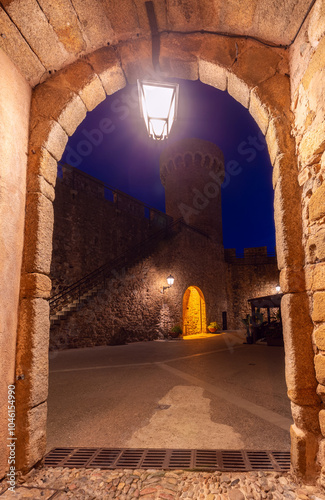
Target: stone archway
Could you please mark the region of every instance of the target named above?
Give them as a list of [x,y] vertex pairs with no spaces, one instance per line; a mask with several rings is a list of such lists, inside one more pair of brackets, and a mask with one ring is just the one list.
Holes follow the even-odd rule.
[[199,287],[193,286],[189,286],[185,292],[183,298],[183,335],[194,335],[206,332],[206,306],[204,297],[202,292]]
[[[248,109],[265,135],[273,168],[273,184],[275,192],[275,216],[278,265],[281,271],[281,286],[285,295],[282,304],[286,359],[286,378],[295,424],[291,427],[292,449],[292,463],[295,470],[305,476],[315,474],[315,459],[320,437],[318,419],[320,407],[317,395],[313,352],[311,340],[312,328],[304,277],[304,256],[302,240],[301,191],[298,185],[294,138],[290,137],[292,123],[287,53],[283,49],[266,47],[254,41],[197,34],[193,35],[164,35],[161,39],[161,69],[170,76],[191,79],[197,79],[221,90],[225,90]],[[43,456],[45,450],[46,428],[46,406],[48,375],[47,367],[49,320],[48,298],[51,286],[49,278],[53,224],[53,203],[56,178],[56,163],[61,157],[68,139],[84,118],[87,111],[91,110],[105,98],[106,94],[111,94],[140,77],[152,72],[150,40],[141,39],[120,45],[117,51],[111,48],[103,48],[63,69],[34,90],[31,113],[24,250],[16,363],[17,389],[17,426],[19,430],[17,456],[18,465],[22,469],[32,466]]]

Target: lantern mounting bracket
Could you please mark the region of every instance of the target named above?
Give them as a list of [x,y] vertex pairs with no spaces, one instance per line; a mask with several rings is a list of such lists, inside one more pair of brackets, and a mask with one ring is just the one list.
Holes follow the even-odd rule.
[[146,9],[150,28],[152,40],[152,61],[154,69],[160,71],[159,63],[160,49],[160,34],[158,30],[158,25],[153,2],[151,1],[146,1],[145,4]]

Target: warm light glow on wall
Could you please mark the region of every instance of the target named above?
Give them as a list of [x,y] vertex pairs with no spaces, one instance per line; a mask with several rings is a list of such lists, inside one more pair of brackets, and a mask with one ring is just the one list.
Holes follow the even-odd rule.
[[177,112],[178,96],[179,87],[178,84],[168,84],[140,81],[138,79],[138,88],[140,105],[140,109],[146,125],[149,136],[156,140],[163,140],[168,138],[170,131],[175,120]]

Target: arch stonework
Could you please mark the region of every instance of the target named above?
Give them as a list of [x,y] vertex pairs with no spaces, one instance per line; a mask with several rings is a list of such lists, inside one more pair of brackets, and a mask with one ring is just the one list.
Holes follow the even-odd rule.
[[[295,471],[307,478],[315,474],[315,459],[321,437],[318,420],[320,401],[316,393],[316,381],[311,337],[313,329],[304,279],[304,251],[302,243],[301,191],[297,179],[298,174],[294,140],[291,134],[293,116],[290,110],[290,87],[287,52],[282,49],[265,47],[257,42],[242,39],[217,37],[210,35],[163,35],[161,39],[160,67],[163,73],[169,76],[201,81],[221,90],[225,90],[247,108],[265,135],[273,168],[274,203],[278,265],[280,269],[281,287],[284,293],[282,304],[288,395],[291,401],[294,424],[291,429],[292,449],[292,464]],[[48,379],[49,296],[51,287],[49,276],[52,249],[53,209],[57,166],[68,140],[87,113],[96,107],[108,94],[112,94],[129,83],[135,83],[137,78],[150,75],[153,71],[151,60],[151,40],[140,39],[120,45],[117,49],[103,48],[71,64],[34,89],[32,98],[28,160],[26,218],[16,363],[17,395],[18,465],[20,469],[27,469],[41,459],[45,451],[46,435],[46,406]]]
[[[206,318],[206,306],[205,299],[203,293],[199,287],[192,285],[190,285],[186,290],[183,296],[182,312],[183,318],[183,335],[192,335],[193,333],[186,328],[189,319],[196,333],[206,333],[207,329]],[[197,310],[192,312],[186,312],[189,307],[190,301],[192,302],[192,306]],[[194,300],[194,304],[191,300],[192,296],[193,292],[198,296]],[[197,302],[199,302],[199,307],[197,307]],[[195,318],[192,317],[194,312]]]

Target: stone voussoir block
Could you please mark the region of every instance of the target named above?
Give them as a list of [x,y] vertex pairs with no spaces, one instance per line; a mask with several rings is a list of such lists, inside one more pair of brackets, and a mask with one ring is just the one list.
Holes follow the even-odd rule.
[[291,401],[291,409],[294,422],[297,427],[305,432],[309,432],[316,435],[320,433],[320,429],[318,415],[319,417],[320,406],[321,402],[319,400],[319,404],[314,406],[303,406],[297,405]]
[[268,108],[265,104],[260,98],[257,91],[257,88],[254,88],[251,92],[250,96],[249,111],[251,115],[254,119],[264,135],[266,134],[268,129],[270,117]]
[[28,193],[26,203],[26,220],[31,222],[26,224],[25,238],[24,259],[23,263],[25,272],[30,273],[39,273],[48,275],[50,271],[50,267],[52,251],[52,237],[54,220],[53,207],[53,203],[40,193]]
[[16,385],[20,403],[25,406],[32,407],[37,405],[46,400],[48,391],[48,359],[49,337],[50,320],[49,319],[49,304],[47,300],[42,298],[27,298],[21,300],[19,312],[19,318],[17,344],[16,373]]
[[266,140],[270,157],[271,164],[274,165],[276,158],[280,155],[285,154],[287,161],[291,161],[297,170],[296,175],[298,175],[298,171],[296,166],[295,155],[295,148],[294,141],[291,135],[291,130],[290,123],[284,118],[286,117],[278,117],[270,120],[266,135]]
[[125,77],[119,60],[113,48],[109,47],[104,47],[87,56],[87,60],[100,79],[107,95],[111,95],[117,91],[125,87],[126,83]]
[[303,406],[319,404],[319,399],[316,393],[317,382],[315,377],[314,358],[312,339],[313,325],[309,313],[309,303],[307,295],[304,293],[284,294],[281,303],[281,309],[283,324],[283,330],[285,347],[286,371],[286,379],[288,396],[295,404]]
[[28,161],[28,178],[27,182],[29,182],[29,178],[41,176],[50,184],[55,188],[57,176],[57,161],[45,148],[41,147],[36,150],[30,151]]
[[291,461],[293,472],[299,477],[304,477],[305,480],[312,480],[317,476],[318,470],[315,466],[315,463],[318,450],[319,436],[312,433],[306,432],[300,429],[296,425],[292,425],[290,429],[291,443]]
[[324,324],[315,329],[314,332],[314,337],[315,343],[318,349],[324,351],[325,351],[325,324]]
[[37,273],[29,273],[27,274],[23,274],[21,282],[21,294],[22,298],[49,298],[52,286],[51,279],[47,276],[43,274]]
[[60,72],[56,77],[56,81],[61,85],[66,87],[75,93],[79,95],[88,111],[92,111],[96,106],[106,98],[106,93],[100,79],[91,66],[86,60],[79,60]]
[[24,413],[17,416],[17,446],[16,463],[17,469],[22,470],[24,473],[42,459],[46,451],[46,434],[47,412],[47,403],[45,402],[34,408],[25,409]]
[[40,193],[42,194],[52,202],[54,201],[55,197],[55,188],[49,183],[43,177],[39,175],[31,175],[27,177],[27,192],[32,193]]
[[224,68],[212,62],[200,59],[199,62],[199,78],[201,82],[209,85],[223,91],[227,90],[227,85],[228,71]]
[[244,81],[235,74],[229,70],[227,88],[229,94],[235,99],[243,105],[244,107],[249,108],[250,98],[250,88],[245,81]]
[[325,321],[325,291],[318,291],[314,293],[313,298],[313,308],[312,317],[313,321],[317,322],[321,322]]
[[282,292],[285,293],[301,292],[305,291],[305,275],[303,269],[283,268],[280,273],[280,284]]
[[47,149],[50,154],[58,161],[60,160],[65,149],[68,140],[68,136],[67,134],[59,123],[52,119],[45,119],[37,122],[34,126],[32,125],[30,136],[30,145],[29,149],[30,153],[36,152],[38,149],[43,148]]
[[300,193],[296,191],[294,182],[282,176],[278,181],[274,193],[274,212],[276,232],[276,241],[278,265],[279,269],[287,268],[298,269],[302,268],[304,258],[303,245],[298,243],[302,241],[301,215],[300,208]]

